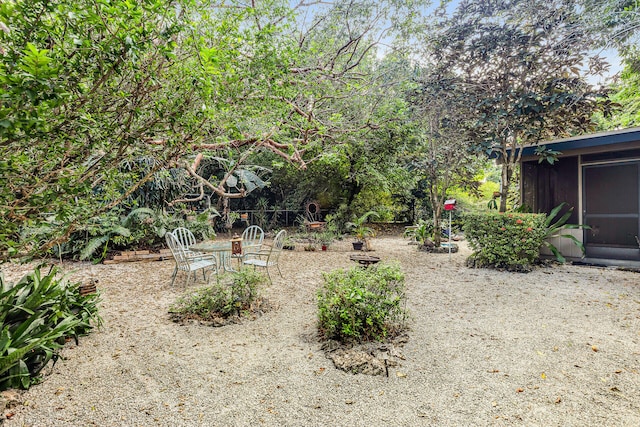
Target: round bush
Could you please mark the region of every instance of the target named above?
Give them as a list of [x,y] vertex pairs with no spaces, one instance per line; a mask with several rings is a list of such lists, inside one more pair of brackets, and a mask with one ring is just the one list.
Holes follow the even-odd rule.
[[347,270],[339,269],[323,274],[324,284],[318,293],[318,309],[319,329],[323,338],[346,342],[359,342],[382,339],[395,332],[401,330],[406,316],[405,303],[405,285],[404,276],[397,265],[380,264],[369,268],[355,267]]

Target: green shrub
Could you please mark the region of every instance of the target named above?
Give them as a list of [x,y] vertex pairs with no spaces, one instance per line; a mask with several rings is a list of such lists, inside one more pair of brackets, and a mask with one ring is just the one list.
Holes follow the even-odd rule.
[[[57,257],[85,260],[90,259],[95,262],[103,260],[110,251],[160,248],[165,246],[165,233],[179,227],[185,227],[191,230],[198,240],[204,240],[215,236],[215,231],[211,219],[218,214],[213,209],[195,215],[189,220],[185,220],[183,214],[175,214],[169,215],[146,208],[139,208],[126,212],[120,208],[116,208],[108,212],[89,220],[76,231],[70,235],[68,240],[54,247],[51,252]],[[37,242],[41,244],[52,238],[60,227],[60,223],[51,218],[49,222],[36,228],[27,228],[23,230],[21,238]]]
[[472,256],[477,266],[488,266],[511,269],[525,269],[535,263],[540,257],[540,249],[547,234],[547,228],[545,224],[546,215],[542,214],[510,213],[500,213],[490,212],[478,214],[468,214],[464,216],[464,227],[465,235],[473,252]]
[[0,275],[0,389],[15,388],[27,388],[38,380],[39,373],[51,359],[57,360],[57,352],[64,344],[66,338],[71,337],[77,340],[78,336],[88,334],[94,325],[99,326],[102,321],[98,314],[97,304],[99,300],[99,294],[80,295],[78,284],[69,284],[67,280],[56,277],[58,272],[57,268],[52,268],[47,275],[42,276],[39,266],[14,285],[5,282]]
[[240,315],[250,309],[259,296],[259,286],[268,281],[264,275],[250,268],[246,268],[238,272],[220,279],[216,284],[200,288],[181,297],[171,306],[169,311],[177,319],[197,317],[201,320],[211,320],[219,317],[226,318],[234,314]]
[[433,237],[433,231],[434,227],[432,222],[423,220],[421,218],[415,226],[406,229],[403,235],[406,238],[410,238],[416,241],[419,245],[424,245],[427,240]]
[[331,339],[343,342],[359,342],[384,339],[391,332],[400,330],[407,313],[404,308],[405,296],[405,287],[404,276],[397,265],[386,265],[382,264],[364,269],[358,266],[347,270],[339,269],[323,274],[324,284],[318,293],[318,313],[320,334],[326,339]]

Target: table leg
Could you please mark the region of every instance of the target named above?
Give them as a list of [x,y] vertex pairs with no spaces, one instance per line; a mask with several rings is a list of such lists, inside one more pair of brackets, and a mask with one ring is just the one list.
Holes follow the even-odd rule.
[[235,272],[237,271],[233,269],[231,260],[232,258],[230,253],[225,251],[220,253],[220,260],[222,269],[227,272]]

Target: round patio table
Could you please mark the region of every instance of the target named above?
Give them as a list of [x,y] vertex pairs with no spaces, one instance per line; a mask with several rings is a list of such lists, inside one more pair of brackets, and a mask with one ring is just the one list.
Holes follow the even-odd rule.
[[231,241],[210,241],[208,242],[203,242],[190,246],[190,250],[202,252],[216,253],[219,263],[218,268],[226,271],[235,272],[231,265],[232,245]]

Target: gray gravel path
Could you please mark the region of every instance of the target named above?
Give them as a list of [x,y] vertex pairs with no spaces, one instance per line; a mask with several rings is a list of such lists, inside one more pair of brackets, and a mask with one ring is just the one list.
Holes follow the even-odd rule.
[[[336,243],[326,252],[285,252],[282,259],[284,280],[277,276],[265,293],[276,308],[256,320],[220,328],[171,323],[166,310],[184,288],[168,286],[173,261],[90,266],[85,264],[65,265],[76,270],[75,277],[97,275],[103,298],[104,328],[64,350],[64,356],[42,382],[22,395],[24,406],[12,409],[5,426],[474,426],[640,426],[640,274],[611,269],[577,266],[541,268],[527,274],[468,269],[464,265],[467,248],[452,256],[422,253],[398,236],[374,239],[375,256],[399,261],[406,275],[411,316],[408,342],[403,349],[404,360],[385,377],[349,374],[335,369],[320,349],[315,336],[315,294],[322,282],[320,271],[351,266],[349,242]],[[2,266],[5,278],[19,277],[22,267]]]

